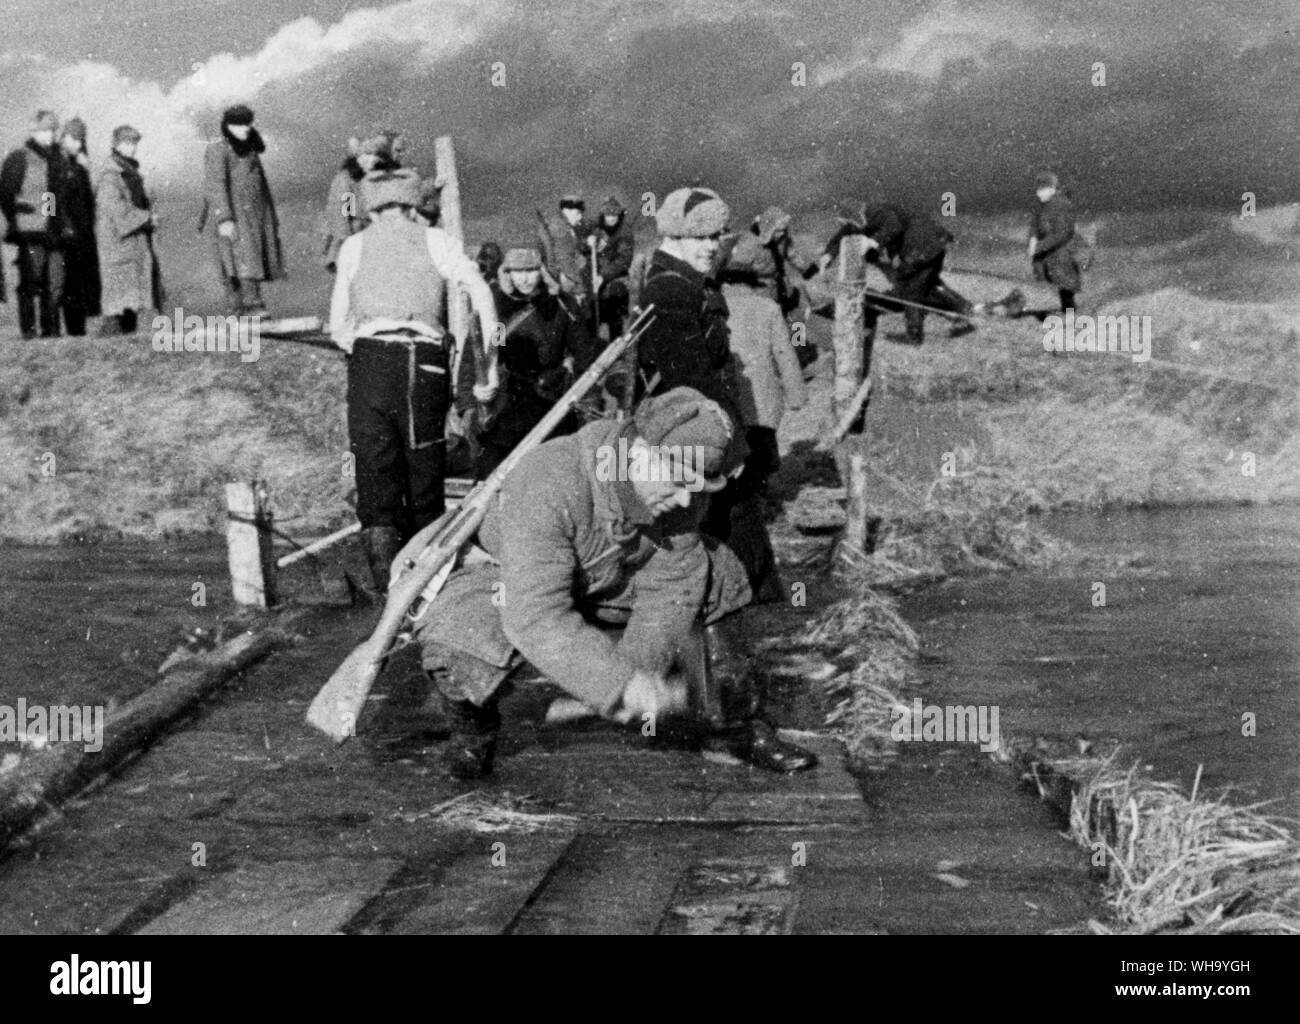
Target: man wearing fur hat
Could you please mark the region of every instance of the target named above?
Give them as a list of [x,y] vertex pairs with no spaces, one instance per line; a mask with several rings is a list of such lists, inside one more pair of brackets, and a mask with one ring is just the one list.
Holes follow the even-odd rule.
[[62,300],[64,323],[67,333],[73,336],[85,335],[87,317],[100,314],[101,285],[99,263],[95,234],[95,200],[86,147],[87,130],[84,121],[75,117],[65,123],[59,140],[66,162],[66,172],[61,199],[65,225],[64,251],[65,279]]
[[599,314],[597,329],[606,341],[621,334],[629,306],[628,278],[635,247],[632,230],[626,223],[626,209],[616,197],[610,196],[601,207],[599,221],[594,232],[596,261],[596,275],[592,282],[593,292],[596,297]]
[[102,334],[131,333],[137,329],[139,310],[162,309],[165,301],[158,261],[153,245],[153,234],[158,222],[135,155],[142,134],[128,124],[113,129],[111,156],[100,169],[96,179],[96,227],[103,274],[102,305],[105,316],[100,328]]
[[260,313],[266,310],[261,290],[262,283],[282,278],[284,274],[276,209],[260,158],[266,146],[254,125],[254,112],[245,105],[235,105],[224,111],[221,122],[222,139],[209,143],[204,157],[205,199],[198,227],[208,234],[229,307],[237,314]]
[[781,740],[762,712],[762,683],[744,650],[753,641],[744,609],[751,599],[744,571],[731,551],[700,534],[701,494],[725,486],[734,424],[721,407],[690,388],[676,388],[644,402],[627,422],[599,419],[569,435],[549,440],[527,455],[509,476],[478,531],[472,555],[448,579],[418,633],[426,669],[453,729],[445,764],[455,778],[475,779],[490,771],[500,725],[497,699],[503,685],[524,660],[595,713],[639,726],[690,707],[712,732],[707,741],[764,770],[790,772],[815,765],[815,756]]
[[762,600],[771,600],[777,585],[774,556],[762,517],[754,515],[752,483],[739,473],[749,456],[745,423],[739,413],[736,367],[731,351],[727,304],[713,276],[722,256],[722,239],[730,218],[729,206],[712,190],[696,187],[675,190],[666,197],[656,216],[661,240],[649,263],[641,291],[641,306],[655,305],[655,320],[640,339],[637,355],[638,372],[644,381],[658,381],[649,393],[656,394],[682,386],[694,388],[723,407],[739,426],[732,436],[732,459],[738,477],[724,491],[711,497],[702,530],[710,536],[730,545],[741,558],[755,594]]
[[[451,285],[463,285],[470,296],[483,336],[491,338],[496,320],[492,294],[471,259],[442,230],[417,223],[413,215],[420,198],[420,176],[412,170],[373,171],[362,182],[361,194],[372,223],[340,246],[330,313],[330,336],[348,355],[348,428],[357,481],[357,513],[370,566],[378,589],[386,589],[389,569],[402,543],[443,513],[446,448],[444,426],[450,400],[453,340],[444,325],[446,292]],[[478,401],[490,402],[496,389],[490,384],[474,390]]]
[[24,146],[11,152],[0,166],[0,206],[9,227],[4,239],[18,247],[18,309],[21,334],[25,338],[35,338],[38,326],[42,337],[57,337],[59,333],[59,313],[64,282],[64,261],[65,221],[59,199],[66,171],[66,161],[56,144],[58,119],[51,111],[39,111],[34,118],[29,137]]
[[1035,278],[1052,284],[1058,289],[1062,312],[1075,308],[1075,295],[1081,288],[1081,270],[1076,256],[1077,238],[1073,203],[1061,190],[1057,175],[1047,170],[1037,175],[1035,183],[1037,202],[1032,212],[1028,248],[1028,253]]
[[[474,439],[478,449],[474,476],[484,479],[518,444],[569,388],[572,377],[584,373],[598,353],[587,326],[545,268],[537,248],[521,245],[506,252],[492,292],[501,332],[493,339],[497,346],[501,391],[490,406],[480,406],[471,394],[483,352],[468,347],[461,362],[457,393],[457,408],[475,418]],[[577,414],[570,414],[552,435],[571,433],[582,424]]]

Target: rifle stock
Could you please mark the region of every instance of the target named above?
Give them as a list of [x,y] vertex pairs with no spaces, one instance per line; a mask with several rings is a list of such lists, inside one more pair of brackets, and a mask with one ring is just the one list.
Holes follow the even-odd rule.
[[[621,338],[614,340],[487,479],[480,481],[454,512],[446,514],[406,544],[395,563],[396,571],[381,618],[370,637],[349,654],[314,698],[306,716],[307,722],[340,743],[353,735],[361,709],[392,648],[392,644],[408,620],[414,623],[423,617],[463,546],[472,539],[494,498],[512,468],[551,434],[578,401],[598,382],[618,358],[648,326],[653,305],[640,313]],[[424,547],[416,546],[423,539]]]

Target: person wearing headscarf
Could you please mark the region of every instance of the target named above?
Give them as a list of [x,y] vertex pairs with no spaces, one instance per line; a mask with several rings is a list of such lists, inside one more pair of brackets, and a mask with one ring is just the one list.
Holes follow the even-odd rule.
[[89,167],[86,144],[87,129],[84,121],[75,117],[65,123],[60,137],[66,168],[61,198],[64,226],[63,248],[65,275],[62,303],[64,325],[68,335],[77,336],[86,334],[86,318],[100,314],[101,285],[99,263],[95,232],[96,219],[94,188]]
[[370,222],[359,199],[360,183],[367,173],[376,170],[391,170],[398,166],[391,147],[393,141],[385,134],[376,134],[364,140],[353,138],[349,140],[349,152],[331,183],[321,219],[322,237],[322,257],[326,269],[333,273],[336,268],[338,251],[345,239],[365,228]]

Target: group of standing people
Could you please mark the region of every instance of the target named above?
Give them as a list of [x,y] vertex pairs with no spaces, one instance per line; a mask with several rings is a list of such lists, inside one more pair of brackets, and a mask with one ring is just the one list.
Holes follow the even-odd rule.
[[133,332],[138,309],[159,308],[164,298],[152,238],[158,222],[134,153],[142,135],[128,124],[113,129],[108,159],[92,171],[87,149],[87,126],[75,116],[61,126],[54,112],[39,111],[24,145],[8,154],[0,168],[0,209],[6,220],[5,240],[17,246],[19,328],[24,338],[85,335],[89,317],[104,315],[103,333]]
[[[112,129],[108,157],[92,168],[87,146],[87,125],[76,116],[61,125],[55,113],[41,110],[34,118],[26,143],[9,153],[0,167],[0,209],[6,221],[5,240],[17,247],[19,329],[24,338],[85,335],[90,317],[101,316],[100,334],[133,334],[142,311],[162,309],[166,299],[154,240],[159,221],[154,200],[144,181],[136,155],[142,134],[129,124]],[[220,138],[205,148],[203,202],[197,229],[207,236],[231,314],[257,314],[265,311],[261,283],[284,276],[276,208],[259,155],[266,150],[249,107],[238,105],[223,112]],[[4,274],[0,263],[0,300],[5,299]]]

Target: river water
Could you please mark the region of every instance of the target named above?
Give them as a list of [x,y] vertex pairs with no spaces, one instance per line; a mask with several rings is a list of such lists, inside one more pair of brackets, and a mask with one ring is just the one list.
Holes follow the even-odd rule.
[[1122,742],[1125,762],[1151,765],[1157,776],[1190,786],[1201,764],[1203,787],[1234,787],[1239,802],[1276,801],[1272,812],[1300,819],[1300,508],[1278,506],[1058,515],[1046,519],[1047,529],[1102,564],[1124,551],[1125,569],[1006,575],[950,581],[907,599],[902,610],[921,636],[928,701],[999,705],[1003,734],[1042,738],[1053,749],[1112,739]]

